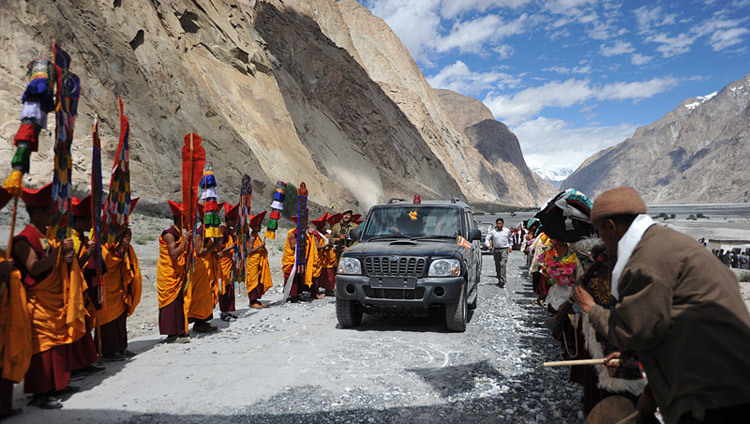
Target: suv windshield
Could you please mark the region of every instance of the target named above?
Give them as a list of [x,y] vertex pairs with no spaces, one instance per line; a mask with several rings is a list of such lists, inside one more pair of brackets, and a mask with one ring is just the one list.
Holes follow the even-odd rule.
[[461,222],[458,208],[419,206],[409,205],[409,207],[394,207],[374,208],[369,215],[361,237],[362,240],[378,237],[406,237],[410,238],[421,237],[454,237],[461,233]]

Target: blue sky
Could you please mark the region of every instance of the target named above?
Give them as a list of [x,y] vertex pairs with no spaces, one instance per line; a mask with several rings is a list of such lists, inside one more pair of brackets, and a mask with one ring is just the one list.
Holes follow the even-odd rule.
[[518,135],[528,166],[543,172],[575,168],[590,155],[630,137],[637,127],[654,123],[687,98],[709,95],[750,72],[750,0],[615,1],[611,0],[358,0],[369,10],[386,21],[406,46],[432,85],[453,90],[482,100],[499,120],[507,124]]

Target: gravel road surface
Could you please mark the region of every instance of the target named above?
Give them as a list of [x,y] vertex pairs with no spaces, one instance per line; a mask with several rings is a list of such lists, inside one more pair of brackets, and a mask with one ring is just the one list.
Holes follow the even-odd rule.
[[[510,422],[514,423],[583,422],[579,409],[581,389],[567,380],[567,369],[542,369],[541,362],[558,358],[559,349],[542,325],[546,313],[539,307],[531,305],[531,286],[521,267],[524,261],[522,253],[513,251],[508,262],[508,283],[505,289],[496,287],[492,257],[485,255],[479,302],[465,333],[446,333],[440,316],[366,316],[359,328],[347,330],[337,328],[334,299],[327,298],[309,303],[287,304],[276,303],[262,310],[248,310],[244,296],[237,298],[239,320],[230,323],[214,320],[221,330],[214,334],[194,336],[189,344],[163,345],[159,335],[142,336],[129,342],[138,355],[127,362],[106,363],[107,372],[74,382],[81,390],[65,398],[63,410],[47,411],[25,406],[23,415],[7,420],[11,423],[30,422],[235,423],[359,423]],[[16,384],[14,405],[24,405],[27,398]],[[267,297],[272,303],[282,298],[278,286]]]

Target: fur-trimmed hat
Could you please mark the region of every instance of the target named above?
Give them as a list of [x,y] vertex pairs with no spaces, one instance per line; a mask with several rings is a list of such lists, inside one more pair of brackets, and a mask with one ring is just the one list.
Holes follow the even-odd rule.
[[607,217],[619,215],[635,215],[647,213],[647,208],[645,203],[639,194],[631,187],[619,187],[607,191],[601,194],[595,199],[590,217],[592,223]]
[[231,205],[231,204],[227,202],[228,203],[224,203],[225,215],[225,220],[228,219],[235,219],[238,217],[239,211],[239,207],[240,203],[239,202],[235,205]]
[[173,202],[175,201],[168,200],[168,202],[171,212],[173,216],[182,216],[184,209],[181,203]]
[[72,197],[70,210],[73,216],[79,218],[83,218],[87,217],[91,215],[91,202],[92,198],[90,194],[80,199]]

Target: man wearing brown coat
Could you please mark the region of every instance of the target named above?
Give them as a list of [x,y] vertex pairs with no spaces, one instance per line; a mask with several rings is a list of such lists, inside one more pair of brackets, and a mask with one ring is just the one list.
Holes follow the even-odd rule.
[[651,391],[667,423],[722,422],[741,422],[750,415],[750,315],[742,300],[736,276],[706,249],[689,236],[656,224],[646,213],[646,204],[631,187],[620,187],[601,194],[594,203],[590,218],[610,253],[618,257],[612,273],[612,294],[619,302],[612,311],[596,305],[590,295],[580,286],[576,286],[576,300],[589,317],[594,328],[622,351],[635,351],[647,374]]

